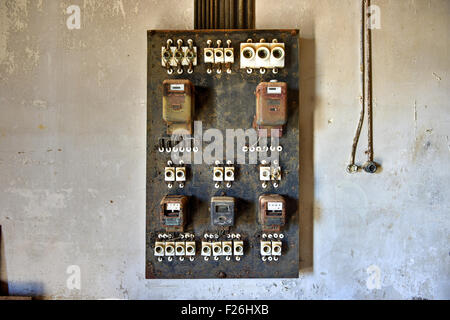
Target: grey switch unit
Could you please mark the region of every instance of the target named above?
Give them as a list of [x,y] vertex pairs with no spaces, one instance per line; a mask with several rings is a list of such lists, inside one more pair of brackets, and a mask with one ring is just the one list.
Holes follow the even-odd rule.
[[232,197],[228,197],[223,196],[219,197],[211,197],[211,205],[210,209],[211,217],[211,222],[213,226],[220,227],[224,227],[228,228],[234,226],[235,218],[235,199]]

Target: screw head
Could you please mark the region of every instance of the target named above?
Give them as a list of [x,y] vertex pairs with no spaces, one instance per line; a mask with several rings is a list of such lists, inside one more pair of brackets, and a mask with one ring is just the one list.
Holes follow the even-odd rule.
[[358,167],[358,166],[354,164],[352,165],[348,165],[346,171],[347,169],[347,173],[352,174],[357,172],[359,168]]
[[363,168],[365,172],[372,174],[376,173],[377,169],[378,171],[378,166],[375,162],[371,161],[369,161],[364,164]]

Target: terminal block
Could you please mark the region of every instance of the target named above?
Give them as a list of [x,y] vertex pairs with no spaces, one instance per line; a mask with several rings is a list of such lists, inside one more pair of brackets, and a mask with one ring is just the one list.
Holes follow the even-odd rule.
[[179,186],[179,188],[184,188],[186,180],[187,180],[187,172],[186,167],[182,166],[176,167],[174,167],[172,161],[168,161],[168,167],[164,167],[164,180],[167,184],[168,188],[170,189],[172,188],[174,183],[177,182]]
[[260,255],[263,257],[271,257],[273,256],[278,257],[282,255],[282,242],[280,241],[275,241],[263,240],[261,241],[260,242]]
[[232,197],[226,197],[212,197],[211,200],[210,212],[212,225],[218,227],[229,228],[234,225],[235,219],[235,199]]
[[202,242],[202,246],[201,255],[203,256],[205,261],[207,261],[211,258],[217,261],[221,257],[225,257],[225,261],[230,261],[233,256],[236,261],[240,261],[244,254],[244,242],[241,240],[230,240],[226,241],[211,241],[213,242],[205,241]]
[[178,74],[182,74],[184,71],[186,67],[189,74],[193,73],[193,67],[197,65],[197,48],[194,44],[192,39],[187,39],[187,46],[182,39],[178,39],[175,46],[172,39],[168,39],[165,46],[161,47],[161,63],[163,67],[167,69],[167,74],[172,74],[175,68]]
[[213,180],[215,183],[215,188],[220,188],[220,183],[225,181],[227,189],[228,188],[232,188],[232,182],[236,181],[235,180],[235,168],[232,164],[231,161],[227,162],[227,166],[223,167],[219,166],[221,162],[217,161],[216,160],[216,165],[213,169]]
[[271,166],[264,164],[265,165],[260,165],[259,170],[259,178],[262,183],[262,188],[267,188],[269,182],[273,182],[273,187],[276,188],[278,187],[280,182],[282,179],[282,170],[280,166]]
[[160,207],[160,222],[162,227],[165,228],[167,232],[183,232],[187,220],[188,198],[187,196],[175,195],[167,195],[161,200]]
[[211,74],[214,68],[218,74],[222,73],[223,66],[225,65],[226,70],[227,74],[232,72],[231,66],[234,62],[234,50],[231,45],[231,40],[226,40],[227,47],[223,48],[221,39],[216,41],[217,46],[213,48],[212,45],[213,40],[207,40],[207,47],[203,49],[204,55],[204,61],[207,66],[207,73]]
[[259,43],[255,43],[250,39],[245,43],[240,43],[240,69],[246,69],[248,73],[252,73],[254,69],[259,69],[260,73],[265,74],[267,69],[271,69],[274,74],[278,73],[279,69],[285,67],[285,47],[284,43],[278,43],[277,39],[275,39],[270,43],[265,41],[265,39],[260,39]]
[[194,258],[196,254],[196,246],[195,241],[156,241],[154,245],[154,253],[155,257],[158,257],[158,261],[162,261],[162,257],[168,257],[168,261],[173,261],[174,257],[177,257],[180,261],[184,261],[184,257],[188,257],[190,261],[194,261]]

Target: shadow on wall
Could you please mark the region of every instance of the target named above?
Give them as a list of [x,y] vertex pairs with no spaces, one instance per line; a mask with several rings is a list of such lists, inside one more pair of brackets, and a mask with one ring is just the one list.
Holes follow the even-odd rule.
[[8,296],[9,294],[7,280],[7,276],[6,263],[5,256],[4,243],[2,231],[2,227],[0,225],[0,296]]
[[300,259],[299,264],[301,271],[311,271],[313,267],[313,246],[314,218],[314,128],[315,90],[315,82],[316,78],[315,61],[316,56],[314,39],[300,39],[299,58],[300,56],[300,78],[299,133],[299,162],[300,166],[299,173],[299,227],[300,231],[299,255]]
[[39,299],[43,297],[44,293],[44,286],[42,283],[32,282],[9,282],[8,284],[7,272],[5,254],[5,245],[4,238],[1,226],[0,227],[0,297],[3,296],[10,298],[13,297],[8,297],[10,294],[16,296],[29,297],[33,297]]
[[45,295],[44,294],[44,287],[43,283],[35,282],[9,282],[8,285],[10,293],[11,296],[22,297],[31,297],[35,300],[36,298],[37,300],[44,299]]

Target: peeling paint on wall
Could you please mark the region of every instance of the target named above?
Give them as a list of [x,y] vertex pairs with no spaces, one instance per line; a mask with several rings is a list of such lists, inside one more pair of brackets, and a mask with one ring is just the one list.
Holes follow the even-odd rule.
[[[358,112],[359,77],[358,52],[359,31],[358,2],[353,0],[278,0],[275,8],[270,0],[257,0],[257,28],[300,28],[301,84],[300,96],[302,132],[300,169],[307,178],[300,186],[311,194],[303,199],[302,226],[304,242],[312,242],[310,267],[300,270],[300,279],[173,281],[146,281],[144,277],[145,225],[146,31],[150,29],[192,29],[192,2],[175,0],[104,0],[21,1],[5,0],[0,2],[0,220],[3,232],[10,294],[29,293],[47,298],[220,299],[322,299],[367,298],[385,299],[450,298],[450,203],[449,177],[450,127],[449,109],[450,93],[449,26],[450,0],[419,1],[377,0],[383,15],[382,28],[373,32],[375,114],[374,119],[374,139],[376,152],[384,170],[375,176],[348,176],[344,169]],[[70,291],[65,286],[67,266],[74,264],[82,268],[84,285],[81,292]],[[73,4],[81,7],[81,30],[68,30],[66,8]],[[367,269],[373,265],[379,267],[381,289],[369,289]],[[364,159],[364,143],[358,156]]]

